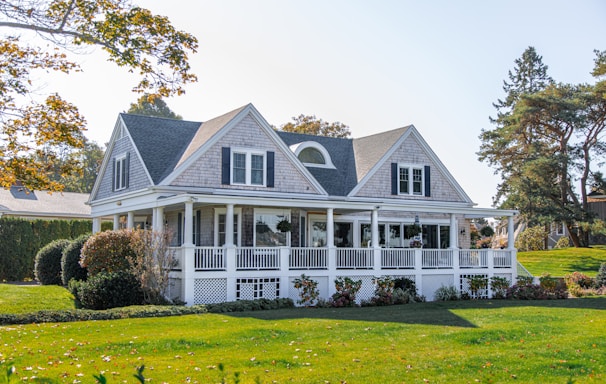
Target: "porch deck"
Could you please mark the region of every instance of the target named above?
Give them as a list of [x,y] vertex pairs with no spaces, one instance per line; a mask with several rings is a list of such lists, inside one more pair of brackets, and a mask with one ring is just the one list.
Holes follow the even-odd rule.
[[[498,276],[514,281],[517,273],[516,250],[474,249],[369,248],[251,247],[204,247],[184,246],[173,249],[178,262],[172,273],[172,295],[190,304],[200,304],[245,299],[289,297],[296,301],[298,297],[292,281],[303,273],[318,281],[321,297],[328,299],[334,292],[333,280],[340,276],[348,276],[363,281],[358,300],[367,300],[372,297],[374,290],[372,279],[380,276],[405,277],[415,281],[419,293],[431,300],[436,289],[443,285],[453,285],[463,292],[467,290],[467,277],[471,275]],[[492,294],[487,290],[486,295]]]

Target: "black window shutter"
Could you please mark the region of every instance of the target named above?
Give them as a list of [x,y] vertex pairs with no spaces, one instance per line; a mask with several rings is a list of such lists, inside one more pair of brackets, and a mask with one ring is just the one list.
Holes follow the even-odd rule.
[[201,227],[200,229],[201,223],[201,212],[202,211],[198,210],[196,212],[196,232],[194,235],[195,239],[194,243],[196,246],[200,246],[201,244],[201,238],[200,240],[201,234]]
[[180,211],[178,214],[177,233],[177,245],[180,246],[183,244],[183,215]]
[[228,147],[222,147],[222,180],[222,184],[230,184],[230,171],[231,155],[230,148]]
[[425,166],[424,169],[424,173],[425,191],[425,195],[426,197],[430,197],[431,195],[431,189],[430,170],[430,166]]
[[275,183],[274,178],[275,180],[275,152],[271,151],[267,151],[267,179],[266,186],[269,187],[273,188]]
[[117,159],[113,158],[112,163],[112,192],[116,190],[116,160]]
[[391,194],[394,195],[398,195],[398,164],[396,163],[391,163]]
[[130,160],[130,153],[127,153],[126,156],[126,160],[125,158],[123,173],[124,171],[124,179],[125,177],[124,184],[124,188],[128,188],[129,186],[129,180]]

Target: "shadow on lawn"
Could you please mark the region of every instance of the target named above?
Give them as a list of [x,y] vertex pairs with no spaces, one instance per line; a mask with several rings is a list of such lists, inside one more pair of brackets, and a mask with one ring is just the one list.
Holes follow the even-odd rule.
[[599,269],[601,265],[604,261],[596,257],[588,256],[581,256],[577,259],[575,259],[575,263],[570,265],[571,273],[575,271],[582,272],[588,272],[593,273]]
[[455,314],[452,310],[477,309],[492,309],[521,307],[548,308],[588,309],[606,310],[606,298],[585,298],[583,299],[548,300],[474,300],[424,303],[376,307],[334,308],[301,308],[264,311],[244,312],[224,314],[235,317],[250,317],[262,320],[302,319],[306,318],[340,320],[388,322],[472,328],[476,328],[476,325]]

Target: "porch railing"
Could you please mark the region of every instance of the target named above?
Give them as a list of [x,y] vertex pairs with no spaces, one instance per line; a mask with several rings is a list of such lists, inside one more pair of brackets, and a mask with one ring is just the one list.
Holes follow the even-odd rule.
[[453,250],[435,249],[422,249],[422,268],[453,268]]
[[336,248],[336,269],[373,269],[374,262],[373,264],[374,250],[370,248]]
[[462,268],[488,268],[488,250],[482,249],[476,249],[472,250],[459,250],[459,266]]
[[[486,269],[490,268],[501,269],[514,268],[515,251],[509,250],[475,249],[425,249],[403,248],[381,248],[379,258],[375,260],[375,248],[332,248],[295,247],[291,248],[277,247],[236,247],[230,254],[222,247],[193,247],[193,261],[190,255],[186,258],[185,248],[171,247],[177,262],[172,271],[181,271],[188,265],[193,265],[195,271],[228,271],[228,262],[236,270],[327,270],[332,267],[340,270],[349,269],[419,269],[451,269],[456,267],[464,269]],[[236,255],[234,261],[228,260],[228,254]]]
[[415,265],[415,250],[410,248],[382,248],[381,251],[381,267],[384,269],[414,269]]
[[200,271],[221,271],[226,270],[226,263],[223,248],[217,247],[196,247],[194,251],[194,266],[195,270]]
[[304,269],[328,269],[328,252],[327,248],[316,248],[308,247],[304,248],[290,248],[289,267],[291,270]]
[[236,253],[236,270],[280,270],[280,247],[238,247]]

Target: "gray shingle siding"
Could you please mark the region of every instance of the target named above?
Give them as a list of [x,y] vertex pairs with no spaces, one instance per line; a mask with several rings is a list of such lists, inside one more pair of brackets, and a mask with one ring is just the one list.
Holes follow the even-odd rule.
[[[440,172],[439,167],[434,164],[431,159],[425,152],[417,140],[411,136],[402,143],[401,147],[396,150],[393,154],[367,181],[355,196],[360,197],[373,197],[396,198],[411,200],[430,200],[460,202],[467,202],[464,198],[460,196],[447,177]],[[431,168],[431,197],[408,195],[391,195],[391,163],[401,163],[424,166],[428,164]]]
[[[278,192],[313,194],[320,193],[316,189],[282,152],[279,148],[258,125],[253,118],[247,116],[223,136],[206,152],[176,178],[170,185],[179,186],[202,187]],[[221,185],[221,169],[222,147],[261,150],[275,152],[275,161],[274,188],[240,185]]]
[[[102,181],[98,192],[95,198],[97,200],[138,190],[148,187],[150,183],[142,164],[135,151],[129,138],[126,136],[115,141],[112,152],[109,158],[106,169],[102,177]],[[130,152],[129,177],[128,187],[119,191],[112,191],[113,179],[113,164],[116,157]]]

